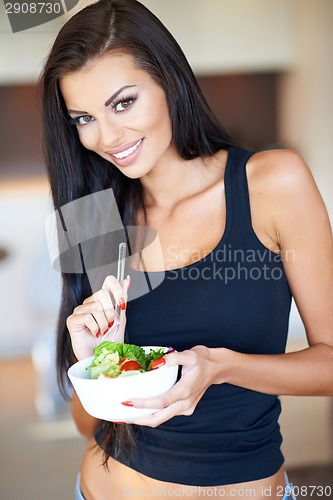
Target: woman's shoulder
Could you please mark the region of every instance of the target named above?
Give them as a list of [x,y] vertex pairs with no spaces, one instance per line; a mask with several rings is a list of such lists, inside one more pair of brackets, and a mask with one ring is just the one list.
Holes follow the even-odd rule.
[[297,152],[289,150],[273,150],[256,153],[248,160],[247,170],[249,193],[253,213],[263,228],[273,235],[273,239],[280,245],[282,240],[286,234],[305,232],[305,226],[320,224],[322,228],[327,226],[327,212],[319,191],[310,169],[301,155]]
[[285,197],[294,196],[298,194],[302,197],[309,190],[317,189],[316,185],[309,167],[303,158],[298,152],[291,150],[284,150],[278,149],[258,152],[252,155],[247,164],[247,173],[250,189],[260,190],[272,196]]

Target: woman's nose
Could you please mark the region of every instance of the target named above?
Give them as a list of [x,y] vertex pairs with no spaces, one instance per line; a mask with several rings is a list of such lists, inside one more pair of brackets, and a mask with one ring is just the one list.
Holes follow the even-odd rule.
[[123,132],[122,127],[115,125],[113,122],[112,124],[108,122],[100,125],[100,145],[103,150],[107,150],[112,149],[120,145],[123,136]]

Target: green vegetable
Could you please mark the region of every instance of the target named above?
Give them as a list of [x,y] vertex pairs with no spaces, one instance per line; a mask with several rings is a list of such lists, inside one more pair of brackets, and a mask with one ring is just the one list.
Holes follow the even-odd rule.
[[[136,345],[123,343],[116,343],[108,341],[104,341],[93,350],[94,354],[94,359],[87,369],[91,371],[91,378],[104,378],[104,376],[110,377],[127,376],[131,373],[134,374],[149,371],[154,360],[162,358],[166,351],[165,347],[154,350],[147,354],[145,353],[144,349]],[[129,360],[136,361],[140,366],[140,370],[134,370],[131,372],[121,372],[122,363]]]

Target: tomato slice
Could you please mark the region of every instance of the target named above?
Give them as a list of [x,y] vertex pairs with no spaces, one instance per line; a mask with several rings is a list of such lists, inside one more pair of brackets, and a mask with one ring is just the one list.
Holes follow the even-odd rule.
[[120,369],[120,372],[134,370],[140,370],[140,364],[136,361],[132,360],[128,360],[123,363]]

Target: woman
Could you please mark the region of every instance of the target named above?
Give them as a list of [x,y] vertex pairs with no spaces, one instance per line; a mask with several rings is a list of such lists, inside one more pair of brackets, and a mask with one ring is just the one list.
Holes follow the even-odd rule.
[[[157,412],[130,425],[103,423],[86,414],[74,393],[71,402],[72,414],[81,433],[89,439],[77,489],[77,498],[95,499],[150,498],[157,496],[224,496],[261,498],[292,498],[280,448],[282,440],[277,422],[281,407],[277,395],[333,395],[333,258],[332,236],[328,216],[309,169],[297,153],[286,151],[251,153],[237,147],[208,108],[180,47],[160,22],[136,0],[101,0],[78,13],[62,28],[54,44],[42,76],[47,161],[55,209],[89,194],[112,188],[124,224],[157,229],[162,251],[162,264],[157,243],[141,249],[141,259],[132,258],[128,278],[120,284],[114,276],[107,276],[100,290],[92,294],[86,274],[63,274],[63,299],[59,323],[58,364],[61,381],[70,363],[90,355],[93,347],[99,344],[115,318],[114,303],[122,306],[122,332],[128,342],[139,344],[171,345],[178,350],[162,358],[160,364],[181,364],[181,377],[172,389],[159,397],[122,402],[127,406],[160,408]],[[285,354],[291,294],[295,299],[307,332],[309,348],[299,352]],[[165,279],[154,291],[130,301],[126,298],[144,272],[152,275],[165,271]],[[135,442],[128,451],[126,438],[128,429]],[[104,458],[95,449],[104,451],[108,467],[101,467]]]

